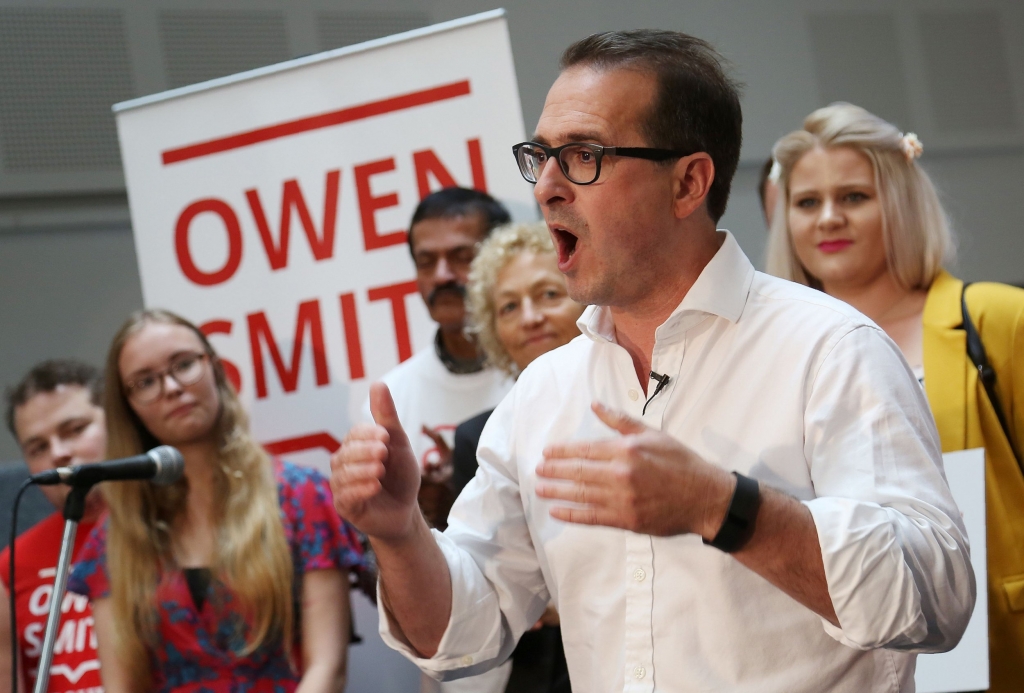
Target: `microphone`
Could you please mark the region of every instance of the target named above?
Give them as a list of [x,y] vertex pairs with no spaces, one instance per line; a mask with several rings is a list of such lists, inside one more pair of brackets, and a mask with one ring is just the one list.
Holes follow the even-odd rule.
[[184,461],[180,452],[172,446],[163,445],[152,449],[146,453],[126,458],[90,464],[59,468],[38,473],[30,477],[33,483],[43,485],[65,484],[77,487],[88,487],[103,481],[140,480],[149,480],[156,484],[165,485],[174,483],[182,476],[184,469]]
[[657,385],[653,392],[645,403],[642,412],[643,416],[646,412],[646,408],[650,403],[662,390],[668,383],[670,379],[670,376],[666,374],[665,375],[657,373],[652,370],[650,373],[650,378],[656,381]]
[[651,371],[650,374],[650,378],[658,383],[653,394],[651,395],[651,399],[659,393],[668,383],[670,379],[670,376],[661,374]]

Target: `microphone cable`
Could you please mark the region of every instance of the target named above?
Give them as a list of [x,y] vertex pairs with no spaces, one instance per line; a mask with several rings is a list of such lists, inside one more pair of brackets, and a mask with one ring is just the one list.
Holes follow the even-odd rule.
[[670,376],[661,374],[651,371],[650,374],[650,379],[657,381],[657,386],[645,403],[642,411],[642,415],[645,415],[647,407],[650,403],[663,389],[668,383],[670,379]]
[[16,607],[15,548],[17,536],[17,527],[18,511],[22,495],[34,483],[30,477],[24,481],[19,488],[14,500],[11,523],[9,550],[9,596],[11,651],[11,689],[12,693],[18,690],[18,641]]

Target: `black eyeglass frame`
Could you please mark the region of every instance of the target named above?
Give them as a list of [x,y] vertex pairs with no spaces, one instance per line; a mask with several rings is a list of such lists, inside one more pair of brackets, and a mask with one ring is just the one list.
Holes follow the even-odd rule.
[[182,361],[191,358],[200,362],[211,359],[211,355],[206,352],[189,352],[176,356],[166,368],[148,373],[147,376],[157,377],[158,386],[157,393],[154,397],[143,399],[138,397],[137,379],[125,385],[123,389],[125,397],[139,405],[148,405],[163,397],[165,390],[165,381],[168,376],[175,380],[179,387],[187,387],[201,381],[205,375],[205,370],[201,369],[197,378],[186,382],[181,381],[178,376],[174,374],[174,368]]
[[[602,158],[607,155],[636,158],[654,161],[664,161],[674,158],[681,158],[693,154],[676,150],[645,147],[628,147],[606,146],[591,143],[579,142],[572,142],[556,147],[549,147],[536,142],[528,141],[513,145],[512,150],[521,174],[526,181],[535,184],[537,180],[531,180],[519,155],[520,150],[527,145],[538,148],[543,151],[548,160],[553,159],[558,160],[559,167],[566,179],[577,185],[589,185],[595,183],[600,177]],[[575,180],[569,175],[566,164],[560,158],[561,152],[570,147],[583,147],[590,150],[595,155],[595,174],[592,180],[583,182]]]

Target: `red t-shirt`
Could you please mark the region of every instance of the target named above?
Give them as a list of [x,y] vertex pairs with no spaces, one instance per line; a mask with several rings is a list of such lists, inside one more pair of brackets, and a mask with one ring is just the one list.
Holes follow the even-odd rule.
[[[33,691],[49,610],[53,584],[63,536],[64,520],[60,512],[55,512],[19,537],[16,543],[16,608],[20,657],[19,667],[26,691]],[[93,627],[93,617],[87,598],[67,593],[64,598],[51,669],[48,690],[52,693],[102,693],[96,637]],[[78,556],[95,523],[80,523],[77,530],[73,558]],[[6,589],[10,591],[9,548],[0,552],[0,577]]]

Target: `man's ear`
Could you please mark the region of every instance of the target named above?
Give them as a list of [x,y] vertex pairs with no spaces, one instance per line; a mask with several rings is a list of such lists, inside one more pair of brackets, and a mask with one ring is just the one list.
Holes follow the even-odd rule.
[[715,167],[710,155],[705,152],[698,152],[678,160],[674,166],[673,197],[675,216],[680,219],[687,218],[703,206],[715,176]]

